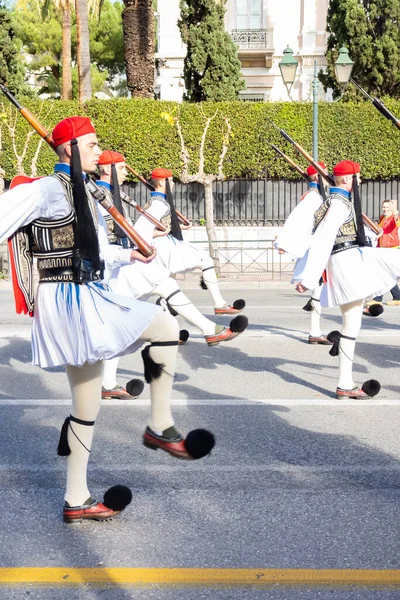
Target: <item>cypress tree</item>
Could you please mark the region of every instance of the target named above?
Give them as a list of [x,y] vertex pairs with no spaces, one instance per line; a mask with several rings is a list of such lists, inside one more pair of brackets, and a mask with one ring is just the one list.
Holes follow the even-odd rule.
[[400,0],[330,0],[327,17],[327,30],[330,34],[328,39],[326,56],[328,64],[327,74],[319,74],[325,88],[331,87],[337,96],[340,91],[334,73],[334,63],[338,55],[338,49],[343,46],[348,48],[350,56],[355,63],[352,76],[359,84],[371,94],[379,96],[388,95],[400,98]]
[[20,55],[11,14],[2,1],[0,0],[0,82],[8,87],[12,93],[16,94],[27,91],[27,87],[24,83],[24,70],[20,60]]
[[180,0],[181,17],[178,23],[182,39],[187,47],[187,52],[184,62],[184,77],[187,93],[185,99],[193,102],[210,101],[227,101],[236,99],[239,91],[245,88],[245,83],[241,76],[241,64],[237,55],[237,49],[230,36],[224,29],[225,0]]

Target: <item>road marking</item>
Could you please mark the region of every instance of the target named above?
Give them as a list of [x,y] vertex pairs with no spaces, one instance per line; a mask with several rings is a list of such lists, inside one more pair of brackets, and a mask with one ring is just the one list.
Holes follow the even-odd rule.
[[[400,398],[396,399],[388,399],[350,400],[339,400],[326,398],[310,399],[232,399],[228,398],[214,399],[181,399],[171,399],[172,406],[248,406],[267,405],[276,406],[333,406],[337,408],[348,407],[363,407],[400,406]],[[0,398],[0,407],[15,406],[58,406],[71,405],[71,399],[28,399]],[[106,400],[102,402],[103,407],[112,406],[126,406],[133,409],[137,407],[150,406],[152,401],[148,398],[141,398],[133,400]]]
[[4,568],[0,569],[0,586],[20,587],[26,585],[41,587],[77,587],[87,584],[97,587],[144,587],[155,584],[164,587],[239,587],[246,586],[263,587],[275,585],[303,587],[303,586],[316,587],[363,587],[368,586],[376,588],[400,587],[400,570],[344,569],[286,569],[196,568],[64,568],[60,567]]

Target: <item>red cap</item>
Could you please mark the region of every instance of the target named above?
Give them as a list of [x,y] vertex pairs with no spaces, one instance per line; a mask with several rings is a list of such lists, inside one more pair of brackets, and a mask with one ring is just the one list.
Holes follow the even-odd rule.
[[107,165],[119,163],[126,162],[125,157],[121,154],[117,152],[108,150],[104,150],[106,151],[103,151],[99,158],[98,163],[100,165]]
[[64,143],[81,136],[92,133],[96,133],[92,121],[87,117],[74,116],[65,119],[58,123],[53,130],[52,137],[54,143],[56,147]]
[[351,175],[356,174],[360,172],[360,164],[349,160],[344,160],[335,165],[333,169],[333,176],[340,176]]
[[156,168],[151,174],[151,178],[154,179],[165,179],[171,177],[172,177],[172,173],[170,170],[163,168]]
[[[307,168],[307,175],[311,176],[314,175],[318,173],[316,169],[311,165]],[[320,165],[325,171],[327,168],[327,167],[324,162],[319,162],[316,164]]]

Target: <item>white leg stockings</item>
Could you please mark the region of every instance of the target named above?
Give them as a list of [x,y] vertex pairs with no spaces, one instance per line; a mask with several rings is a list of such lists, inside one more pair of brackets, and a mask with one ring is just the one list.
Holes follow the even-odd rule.
[[87,486],[87,466],[91,449],[95,422],[100,409],[101,399],[101,386],[103,370],[103,361],[92,364],[86,363],[83,367],[67,366],[66,370],[72,394],[72,403],[71,416],[87,424],[82,424],[71,420],[68,429],[67,439],[71,452],[67,459],[67,479],[65,499],[71,506],[80,506],[91,496]]
[[118,357],[105,361],[104,362],[104,370],[102,383],[102,387],[106,390],[112,390],[117,384],[116,375],[117,377],[117,371],[120,358]]
[[151,342],[150,355],[154,362],[164,365],[161,376],[151,381],[151,418],[149,422],[150,428],[157,433],[165,430],[174,425],[171,410],[170,402],[171,398],[173,381],[175,372],[178,344],[179,330],[177,321],[167,312],[161,311],[155,317],[149,327],[145,330],[140,339]]
[[[338,387],[345,389],[351,389],[355,386],[353,378],[353,362],[356,339],[361,328],[363,300],[350,303],[340,306],[342,317],[342,335],[347,337],[341,337],[339,347],[339,378]],[[345,339],[348,337],[353,339]]]
[[319,286],[312,290],[311,301],[313,309],[310,313],[311,317],[311,325],[310,336],[317,337],[321,336],[320,322],[321,312],[321,307],[319,301],[322,289],[322,286]]
[[219,287],[216,273],[213,261],[211,257],[207,256],[201,263],[202,272],[203,279],[212,297],[214,304],[214,308],[220,308],[226,305],[226,303],[221,294]]
[[203,315],[193,304],[187,296],[183,294],[175,280],[168,278],[161,283],[153,292],[168,301],[168,303],[179,315],[202,331],[203,335],[211,335],[215,333],[215,323]]

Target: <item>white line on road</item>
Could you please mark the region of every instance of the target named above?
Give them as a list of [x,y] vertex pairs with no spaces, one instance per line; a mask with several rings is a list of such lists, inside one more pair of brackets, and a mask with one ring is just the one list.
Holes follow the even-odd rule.
[[[396,399],[389,399],[379,398],[367,400],[338,400],[329,398],[307,399],[235,399],[225,398],[217,399],[172,399],[171,404],[175,406],[255,406],[260,405],[283,406],[333,406],[337,407],[372,406],[400,406],[400,398]],[[13,406],[62,406],[71,404],[71,399],[25,399],[3,398],[0,401],[0,407]],[[126,406],[131,408],[149,406],[151,403],[150,399],[137,399],[135,400],[111,400],[103,401],[103,406]]]

